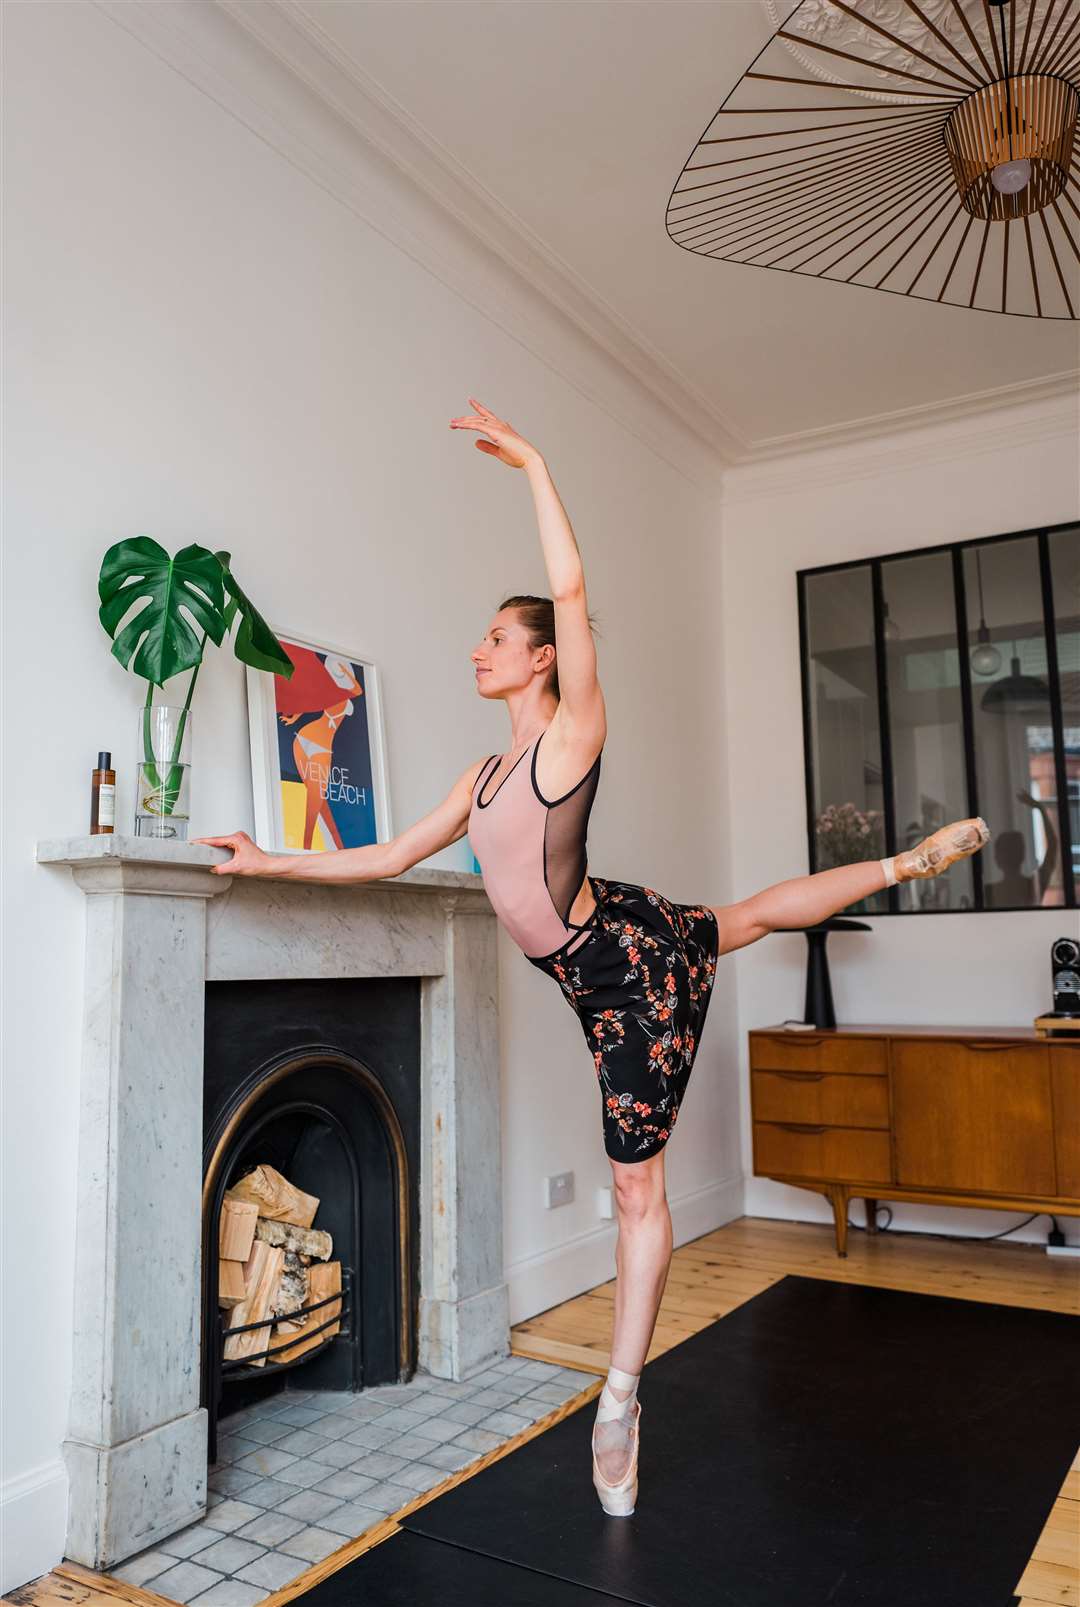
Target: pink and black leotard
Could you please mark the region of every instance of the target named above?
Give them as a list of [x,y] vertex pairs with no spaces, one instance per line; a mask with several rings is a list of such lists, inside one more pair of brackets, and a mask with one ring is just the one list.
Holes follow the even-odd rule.
[[487,799],[483,790],[504,756],[491,755],[475,785],[467,830],[495,913],[531,963],[554,977],[580,1020],[592,1053],[602,1096],[605,1150],[612,1159],[629,1162],[647,1159],[662,1148],[674,1127],[693,1065],[712,990],[718,952],[718,925],[712,909],[675,903],[637,884],[588,876],[597,905],[585,923],[570,921],[570,911],[586,878],[588,821],[599,778],[600,754],[581,781],[559,799],[545,800],[535,778],[541,731]]

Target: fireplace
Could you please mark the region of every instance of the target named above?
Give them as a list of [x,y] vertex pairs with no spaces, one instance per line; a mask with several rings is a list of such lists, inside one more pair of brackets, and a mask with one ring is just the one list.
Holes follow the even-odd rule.
[[[203,1125],[203,1275],[202,1402],[208,1412],[208,1460],[216,1461],[218,1419],[289,1384],[305,1389],[354,1391],[373,1384],[404,1381],[415,1371],[419,1286],[420,989],[414,978],[208,983],[206,991]],[[253,1358],[227,1358],[224,1333],[235,1326],[229,1308],[219,1305],[218,1228],[225,1191],[258,1166],[270,1165],[319,1202],[314,1227],[331,1236],[333,1258],[341,1267],[342,1295],[307,1316],[303,1334],[316,1342],[292,1359],[274,1324],[263,1318]]]
[[463,1380],[509,1352],[508,1297],[503,1278],[496,922],[477,875],[416,868],[392,880],[336,887],[211,875],[227,854],[207,846],[104,834],[38,844],[38,863],[67,867],[87,897],[77,1200],[72,1393],[64,1457],[69,1476],[67,1557],[104,1570],[205,1516],[210,1416],[240,1402],[230,1391],[280,1387],[276,1380],[211,1381],[207,1356],[213,1249],[204,1236],[226,1188],[248,1163],[285,1156],[332,1216],[350,1286],[340,1334],[307,1363],[326,1388],[352,1389],[421,1369],[442,1378]]

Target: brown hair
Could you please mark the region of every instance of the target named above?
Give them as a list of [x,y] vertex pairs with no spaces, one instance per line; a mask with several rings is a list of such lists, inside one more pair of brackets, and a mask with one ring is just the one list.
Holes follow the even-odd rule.
[[[510,608],[516,610],[528,634],[528,645],[531,652],[547,644],[556,645],[554,601],[549,598],[524,594],[507,597],[499,606],[498,611]],[[552,664],[547,685],[556,698],[560,698],[557,661]],[[595,632],[595,621],[590,613],[589,618],[590,629]]]

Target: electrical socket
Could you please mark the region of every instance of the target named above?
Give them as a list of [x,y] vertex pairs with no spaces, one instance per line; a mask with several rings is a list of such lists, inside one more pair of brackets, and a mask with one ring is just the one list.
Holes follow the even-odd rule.
[[545,1206],[548,1210],[574,1201],[574,1173],[570,1171],[559,1174],[550,1175],[545,1178]]
[[596,1191],[596,1201],[597,1213],[600,1218],[614,1219],[613,1187],[609,1186],[599,1186]]

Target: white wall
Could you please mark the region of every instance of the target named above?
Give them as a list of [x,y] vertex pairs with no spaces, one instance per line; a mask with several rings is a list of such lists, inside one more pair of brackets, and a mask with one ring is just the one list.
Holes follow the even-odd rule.
[[[727,718],[734,898],[808,870],[796,586],[797,569],[1070,520],[1080,512],[1077,405],[1057,402],[763,465],[740,467],[725,475],[721,607]],[[1049,1004],[1049,946],[1055,936],[1078,929],[1076,911],[870,918],[872,933],[835,934],[828,942],[837,1019],[843,1022],[1027,1025]],[[746,1214],[831,1222],[831,1209],[821,1195],[752,1176],[746,1033],[803,1013],[806,939],[793,934],[774,936],[736,955]],[[1002,1232],[1023,1215],[892,1203],[894,1228],[975,1235]],[[1048,1221],[1041,1217],[1011,1237],[1044,1242]],[[1080,1240],[1080,1222],[1061,1220],[1069,1242]],[[851,1219],[863,1223],[861,1205]]]
[[[469,761],[507,745],[506,714],[476,697],[468,654],[505,592],[547,588],[526,485],[445,425],[477,393],[542,443],[576,526],[595,612],[610,731],[590,845],[594,872],[651,883],[678,900],[724,901],[725,825],[713,802],[723,788],[717,587],[710,576],[717,517],[716,488],[648,445],[650,408],[662,440],[664,417],[551,314],[551,346],[594,375],[593,399],[537,354],[539,313],[518,339],[513,313],[526,297],[508,274],[496,322],[396,247],[91,5],[55,4],[7,8],[6,294],[5,889],[5,1193],[13,1222],[2,1238],[7,1296],[33,1305],[5,1321],[3,1510],[6,1530],[4,1590],[48,1569],[62,1557],[67,1487],[60,1455],[69,1391],[84,898],[64,872],[34,865],[35,841],[87,830],[89,775],[100,747],[113,750],[121,827],[132,820],[135,717],[146,687],[118,664],[97,618],[96,576],[103,551],[118,538],[148,532],[173,552],[191,541],[232,550],[239,580],[275,625],[355,647],[383,666],[393,813],[398,828],[430,810]],[[500,936],[506,1260],[516,1320],[614,1274],[613,1230],[596,1215],[596,1189],[609,1180],[589,1051],[560,993]],[[680,1241],[738,1213],[740,1192],[732,982],[723,978],[667,1172]],[[242,668],[229,651],[210,651],[196,691],[193,835],[253,827]],[[543,1175],[573,1168],[577,1201],[550,1214],[542,1208]],[[466,868],[463,842],[433,862]]]

